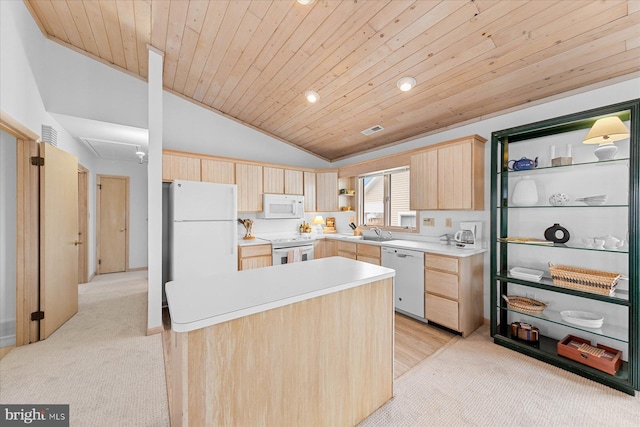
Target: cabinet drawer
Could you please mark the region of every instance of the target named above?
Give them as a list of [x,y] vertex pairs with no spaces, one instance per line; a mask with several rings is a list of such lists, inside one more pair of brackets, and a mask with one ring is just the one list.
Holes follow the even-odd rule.
[[356,243],[350,242],[337,241],[337,248],[338,252],[350,252],[354,254],[356,254]]
[[256,268],[260,268],[267,267],[272,265],[272,259],[271,255],[267,256],[262,256],[246,258],[240,260],[239,270],[247,270]]
[[263,245],[240,246],[238,253],[240,258],[254,257],[258,256],[267,255],[271,256],[272,252],[271,244],[266,244]]
[[459,330],[458,313],[458,304],[457,302],[429,294],[425,294],[425,316],[428,320],[457,331]]
[[359,256],[362,255],[369,257],[381,258],[381,250],[380,246],[365,244],[358,243],[357,246],[357,253]]
[[425,253],[425,268],[439,270],[457,274],[459,270],[458,265],[459,259],[456,257],[450,257]]
[[357,255],[357,260],[373,264],[377,265],[381,265],[381,259],[378,257],[372,257],[364,255],[359,255],[361,254]]
[[440,295],[444,297],[456,300],[458,299],[458,275],[431,270],[425,270],[425,292],[427,292]]
[[356,256],[355,252],[343,251],[339,249],[338,250],[338,256],[339,256],[351,259],[356,260]]

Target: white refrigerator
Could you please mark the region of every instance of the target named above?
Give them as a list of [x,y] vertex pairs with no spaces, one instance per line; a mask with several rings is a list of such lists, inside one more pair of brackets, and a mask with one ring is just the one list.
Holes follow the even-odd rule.
[[170,227],[171,264],[170,275],[171,280],[182,280],[216,274],[223,272],[237,271],[237,185],[178,180],[174,180],[170,186],[170,210],[171,214]]

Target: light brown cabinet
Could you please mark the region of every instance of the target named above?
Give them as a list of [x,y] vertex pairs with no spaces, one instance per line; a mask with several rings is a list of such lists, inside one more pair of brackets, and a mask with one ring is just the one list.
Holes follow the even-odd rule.
[[299,170],[284,169],[284,193],[294,195],[304,195],[303,176],[303,171]]
[[461,258],[425,253],[425,319],[460,332],[465,338],[483,324],[483,254],[478,254]]
[[271,194],[284,194],[284,170],[280,168],[276,168],[264,166],[263,169],[263,183],[264,193]]
[[357,260],[377,265],[381,265],[381,247],[376,245],[372,245],[363,243],[357,243]]
[[246,270],[256,268],[267,267],[272,265],[272,248],[270,244],[262,244],[264,245],[238,246],[238,270]]
[[337,247],[337,243],[335,240],[327,239],[322,239],[314,241],[314,259],[324,258],[338,255]]
[[484,210],[484,153],[486,140],[476,135],[468,137],[446,143],[433,148],[412,155],[410,164],[411,186],[411,210]]
[[238,212],[260,212],[263,208],[262,204],[263,188],[263,179],[262,166],[250,164],[236,163],[236,173],[237,195]]
[[316,172],[316,211],[322,212],[323,211],[328,211],[333,212],[338,211],[338,172]]
[[196,156],[168,153],[163,153],[162,158],[162,180],[165,182],[171,182],[176,179],[195,181],[201,181],[201,162],[200,158]]
[[303,174],[303,184],[304,206],[304,212],[316,212],[316,172],[309,172],[305,171]]
[[227,184],[235,184],[235,163],[233,162],[202,158],[201,161],[201,180],[204,182],[209,182]]
[[381,265],[381,250],[380,246],[362,243],[339,241],[337,243],[337,255],[352,259],[370,263],[377,265]]

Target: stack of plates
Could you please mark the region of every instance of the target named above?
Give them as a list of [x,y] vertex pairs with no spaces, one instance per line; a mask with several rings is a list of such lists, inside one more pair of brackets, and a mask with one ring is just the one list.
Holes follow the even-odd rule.
[[588,205],[601,205],[607,202],[607,195],[595,195],[597,196],[592,196],[581,198],[577,198],[576,201],[580,201],[583,202]]
[[600,328],[603,324],[603,317],[593,313],[581,311],[561,311],[560,314],[563,321],[579,326],[589,328]]
[[538,282],[542,279],[543,271],[537,270],[521,267],[515,267],[510,270],[511,276],[517,278],[525,280],[534,281]]

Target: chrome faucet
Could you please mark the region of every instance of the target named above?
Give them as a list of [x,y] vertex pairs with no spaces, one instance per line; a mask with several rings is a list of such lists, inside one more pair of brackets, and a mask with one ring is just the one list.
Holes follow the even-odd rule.
[[376,234],[378,238],[381,238],[382,232],[382,230],[376,226],[371,229],[376,233]]
[[389,240],[393,239],[393,236],[391,232],[387,230],[386,233],[388,234],[388,238]]

